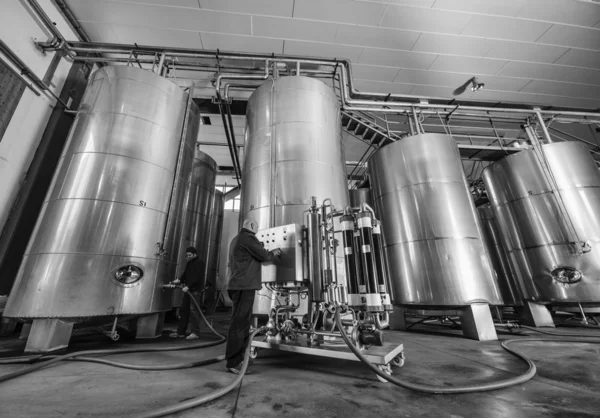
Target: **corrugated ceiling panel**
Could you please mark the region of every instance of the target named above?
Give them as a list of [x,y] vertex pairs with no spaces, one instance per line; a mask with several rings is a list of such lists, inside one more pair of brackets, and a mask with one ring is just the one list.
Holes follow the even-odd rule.
[[587,2],[576,0],[528,0],[518,15],[519,17],[582,26],[594,26],[600,19],[600,4]]
[[558,59],[555,63],[556,64],[575,66],[594,69],[600,69],[600,52],[596,52],[592,51],[576,49],[571,49]]
[[548,44],[596,50],[600,50],[600,31],[596,29],[562,25],[556,24],[540,37],[536,42]]
[[407,51],[399,51],[379,49],[369,48],[365,48],[360,58],[360,63],[402,68],[428,69],[435,60],[438,55]]
[[381,93],[404,94],[409,94],[414,86],[412,85],[396,83],[390,83],[374,81],[362,80],[354,80],[354,86],[357,90],[362,91],[374,92]]
[[510,62],[495,75],[511,77],[520,77],[533,79],[562,80],[566,74],[574,69],[571,67],[555,65],[518,62]]
[[400,70],[397,68],[377,66],[362,65],[358,64],[354,64],[352,67],[352,74],[354,79],[373,80],[378,81],[392,82]]
[[283,40],[248,36],[231,35],[211,33],[206,33],[202,32],[200,35],[204,49],[216,50],[217,49],[244,52],[267,53],[273,53],[280,54],[283,50]]
[[448,54],[467,56],[485,56],[490,50],[494,46],[494,42],[483,38],[468,37],[444,34],[423,33],[419,38],[412,49],[414,51],[429,52],[433,53]]
[[254,35],[259,36],[288,39],[327,42],[334,43],[337,30],[337,25],[333,25],[329,23],[287,18],[278,18],[258,16],[252,16],[252,31]]
[[520,42],[506,41],[494,41],[494,45],[488,53],[483,55],[487,57],[511,60],[536,62],[547,63],[552,63],[568,51],[568,48]]
[[363,48],[361,47],[348,46],[326,43],[295,41],[285,41],[284,54],[312,56],[327,58],[346,58],[352,60],[353,62],[357,62],[361,54]]
[[157,28],[141,27],[126,25],[112,24],[112,30],[118,39],[118,43],[125,43],[129,44],[136,43],[143,46],[144,44],[175,47],[179,47],[201,49],[202,45],[199,33],[194,31],[186,31]]
[[474,15],[470,22],[464,29],[461,34],[469,36],[476,36],[490,38],[534,42],[553,25],[549,23],[519,20],[506,17],[479,15]]
[[564,76],[563,80],[569,82],[573,82],[589,84],[594,85],[600,85],[600,70],[582,69],[575,69]]
[[583,98],[596,99],[600,100],[600,87],[588,85],[559,82],[544,80],[534,80],[522,89],[523,92],[527,92],[552,95],[571,97],[579,97]]
[[347,0],[296,0],[294,10],[294,17],[322,21],[358,24],[372,26],[378,26],[387,5],[382,4]]
[[381,27],[386,27],[409,30],[436,32],[441,33],[460,34],[467,24],[471,19],[471,15],[468,14],[413,7],[395,6],[389,5],[381,22]]
[[292,17],[292,13],[294,4],[294,0],[245,0],[241,1],[237,0],[195,0],[196,4],[199,2],[201,9],[206,9],[230,12],[258,15]]
[[521,10],[528,0],[506,0],[498,2],[495,2],[487,0],[437,0],[433,6],[434,8],[451,10],[492,15],[505,16],[516,16]]
[[101,22],[157,28],[173,29],[214,32],[222,32],[240,34],[250,34],[250,16],[196,9],[158,6],[134,3],[109,2],[100,0],[79,0],[68,3],[79,20]]
[[494,75],[495,74],[506,65],[507,61],[494,59],[478,58],[451,56],[440,55],[430,67],[431,70],[465,73]]
[[336,43],[392,49],[403,50],[410,50],[420,36],[419,32],[361,26],[351,25],[345,25],[339,24],[337,34],[335,41]]

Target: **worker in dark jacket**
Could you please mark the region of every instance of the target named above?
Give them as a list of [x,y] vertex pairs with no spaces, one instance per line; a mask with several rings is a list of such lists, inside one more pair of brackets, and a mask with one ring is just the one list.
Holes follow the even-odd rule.
[[228,333],[226,352],[226,367],[228,371],[236,374],[240,372],[245,350],[249,342],[250,329],[253,305],[256,291],[261,289],[261,263],[271,261],[281,256],[281,250],[266,251],[255,235],[258,230],[258,224],[249,218],[243,222],[243,228],[230,244],[228,262],[230,273],[228,285],[228,293],[233,303],[232,317]]
[[205,265],[204,261],[198,258],[197,251],[194,247],[188,247],[186,250],[187,263],[184,272],[180,278],[176,279],[173,283],[177,284],[181,283],[185,286],[182,288],[184,295],[180,312],[180,318],[177,331],[170,334],[171,338],[184,338],[191,317],[191,333],[186,339],[191,340],[199,338],[201,317],[197,307],[190,299],[190,292],[199,305],[201,302],[202,294],[205,278],[204,279]]

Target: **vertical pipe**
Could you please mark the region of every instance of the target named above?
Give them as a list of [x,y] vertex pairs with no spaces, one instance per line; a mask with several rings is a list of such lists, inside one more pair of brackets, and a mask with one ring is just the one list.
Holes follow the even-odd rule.
[[373,245],[372,220],[370,212],[366,211],[358,212],[357,221],[360,237],[360,244],[363,274],[365,282],[367,287],[366,292],[367,311],[383,311],[381,298],[378,293],[377,278],[377,274],[372,249]]
[[543,120],[542,116],[540,112],[536,110],[535,112],[538,122],[542,129],[544,135],[549,144],[554,142],[551,137]]
[[419,127],[419,123],[418,118],[416,111],[414,107],[411,107],[414,120],[416,133],[417,135],[422,133]]
[[163,66],[164,65],[165,55],[167,55],[163,52],[160,57],[157,70],[156,71],[157,74],[161,75]]
[[308,215],[307,227],[308,231],[308,261],[309,279],[312,292],[312,301],[317,302],[322,302],[323,300],[322,258],[322,246],[320,226],[321,222],[321,215],[317,212],[311,212]]
[[415,135],[415,131],[414,129],[412,120],[410,115],[408,113],[407,115],[407,119],[409,127],[410,136],[414,136]]
[[340,219],[342,234],[344,257],[345,265],[348,279],[347,283],[348,287],[348,293],[353,294],[358,294],[358,280],[356,268],[356,262],[355,260],[356,254],[353,250],[354,222],[354,217],[351,215],[343,215]]
[[240,181],[241,175],[238,170],[238,167],[236,163],[235,152],[230,136],[227,120],[221,101],[219,99],[218,105],[224,127],[225,132],[231,159],[234,169],[234,173],[239,187],[240,185]]
[[230,106],[227,102],[224,106],[225,106],[228,119],[230,129],[231,139],[235,161],[232,162],[237,166],[237,171],[241,180],[241,166],[239,158],[238,148],[235,137],[234,128],[231,111]]
[[373,235],[373,251],[376,269],[377,270],[378,290],[382,298],[382,303],[386,311],[391,311],[393,308],[390,295],[389,294],[389,277],[386,266],[384,255],[383,239],[381,233],[381,225],[379,221],[375,220],[372,231]]
[[195,86],[193,85],[189,88],[185,116],[183,123],[179,149],[175,172],[174,175],[173,185],[169,199],[169,209],[167,213],[162,242],[158,244],[158,254],[162,256],[167,254],[166,253],[163,248],[170,238],[170,225],[172,217],[175,215],[175,207],[177,203],[177,199],[174,197],[179,193],[178,186],[178,182],[181,172],[184,155],[184,151],[186,142],[187,127],[193,102],[192,101],[193,92]]
[[366,212],[360,212],[357,216],[358,229],[359,233],[360,252],[362,261],[362,271],[367,289],[367,293],[376,293],[377,291],[376,273],[373,261],[372,248],[372,233],[371,229],[372,227],[370,214]]
[[[577,251],[580,255],[584,252],[586,245],[582,243],[578,235],[574,224],[568,211],[551,168],[548,162],[542,146],[538,139],[533,127],[529,125],[524,128],[533,145],[533,149],[535,154],[555,197],[559,211],[563,217],[568,228],[570,236],[569,239],[576,245]],[[546,129],[542,119],[541,124],[544,130]],[[541,120],[541,114],[537,113]]]

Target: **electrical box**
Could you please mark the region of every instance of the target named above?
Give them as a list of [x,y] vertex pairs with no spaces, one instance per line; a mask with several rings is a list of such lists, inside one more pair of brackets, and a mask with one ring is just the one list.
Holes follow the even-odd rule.
[[278,248],[282,250],[282,257],[272,262],[262,264],[262,282],[286,288],[293,288],[305,286],[308,282],[307,268],[305,264],[305,259],[303,251],[306,246],[305,239],[302,226],[298,224],[291,224],[257,231],[256,237],[263,244],[265,249],[272,250]]

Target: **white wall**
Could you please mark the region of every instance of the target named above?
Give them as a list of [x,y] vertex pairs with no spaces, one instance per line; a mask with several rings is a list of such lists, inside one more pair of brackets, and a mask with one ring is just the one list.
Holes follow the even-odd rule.
[[[44,94],[37,96],[27,87],[0,142],[0,232],[3,229],[40,141],[56,100]],[[55,53],[43,53],[34,46],[34,39],[44,41],[49,38],[25,3],[17,0],[2,1],[0,16],[0,39],[42,80],[54,54]],[[39,0],[40,4],[67,39],[77,39],[49,0]],[[59,94],[65,81],[72,64],[63,58],[50,84],[54,93]],[[3,56],[3,61],[9,61]]]

